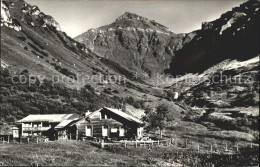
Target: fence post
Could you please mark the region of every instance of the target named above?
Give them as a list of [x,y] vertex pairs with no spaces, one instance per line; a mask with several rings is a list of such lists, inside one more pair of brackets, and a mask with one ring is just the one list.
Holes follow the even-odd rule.
[[213,152],[213,150],[212,143],[210,149],[211,155]]
[[29,145],[29,138],[27,138],[27,142]]
[[126,148],[127,147],[126,140],[124,143],[124,147]]
[[225,145],[225,151],[228,151],[227,142]]
[[9,143],[10,138],[8,134],[8,138],[7,143]]
[[104,140],[102,140],[101,143],[101,148],[104,148]]
[[37,136],[36,141],[38,144],[38,138]]
[[236,151],[238,152],[239,151],[239,147],[237,142],[236,147]]
[[185,139],[185,147],[187,150],[187,139]]

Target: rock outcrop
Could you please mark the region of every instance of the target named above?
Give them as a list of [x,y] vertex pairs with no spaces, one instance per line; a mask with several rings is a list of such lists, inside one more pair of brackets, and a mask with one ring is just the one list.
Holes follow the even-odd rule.
[[10,16],[9,7],[6,2],[5,2],[1,0],[1,27],[4,26],[11,28],[17,31],[20,31],[21,29],[21,27],[17,21]]
[[46,15],[42,12],[40,10],[36,5],[32,6],[26,3],[24,3],[23,6],[22,11],[24,14],[22,18],[22,21],[32,26],[37,26],[44,27],[48,26],[52,27],[57,31],[61,31],[60,25],[56,22],[52,16]]

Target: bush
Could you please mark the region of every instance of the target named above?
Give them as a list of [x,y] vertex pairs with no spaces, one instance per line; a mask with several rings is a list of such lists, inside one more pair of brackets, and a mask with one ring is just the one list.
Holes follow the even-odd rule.
[[5,120],[8,122],[15,122],[15,118],[13,116],[9,115],[8,118],[7,116]]
[[16,37],[22,41],[26,41],[26,37],[20,36],[22,37]]
[[118,94],[120,92],[118,90],[114,90],[111,92]]
[[134,100],[133,105],[134,107],[138,109],[142,108],[141,104],[139,102],[135,101]]
[[106,90],[105,88],[103,92],[108,94],[112,94],[112,92],[111,88],[107,88]]
[[91,85],[87,84],[86,86],[85,84],[85,88],[91,92],[92,93],[96,92],[95,91],[95,87],[94,89]]
[[54,99],[59,99],[59,96],[57,95],[52,95],[51,98]]

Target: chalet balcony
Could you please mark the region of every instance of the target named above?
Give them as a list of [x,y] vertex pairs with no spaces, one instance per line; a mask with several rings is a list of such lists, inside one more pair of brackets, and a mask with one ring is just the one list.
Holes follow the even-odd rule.
[[23,127],[22,130],[25,131],[46,131],[50,129],[52,127]]

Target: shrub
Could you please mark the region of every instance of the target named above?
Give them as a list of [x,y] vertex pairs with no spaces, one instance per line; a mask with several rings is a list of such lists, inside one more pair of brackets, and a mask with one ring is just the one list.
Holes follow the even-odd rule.
[[141,104],[139,102],[135,101],[134,100],[133,105],[134,107],[138,109],[142,108]]
[[120,92],[118,90],[114,90],[111,92],[118,94]]
[[15,122],[15,118],[12,116],[10,115],[8,116],[4,119],[8,122]]
[[91,92],[92,93],[96,92],[95,91],[95,87],[94,89],[91,85],[87,84],[86,86],[85,84],[85,88]]
[[57,95],[52,95],[51,98],[54,99],[59,99],[59,96]]
[[20,36],[22,37],[16,37],[22,41],[26,41],[26,37]]
[[111,88],[107,88],[106,90],[105,88],[103,92],[108,94],[112,94]]

